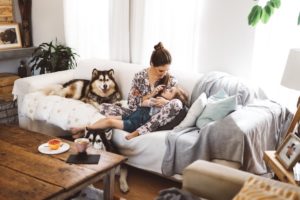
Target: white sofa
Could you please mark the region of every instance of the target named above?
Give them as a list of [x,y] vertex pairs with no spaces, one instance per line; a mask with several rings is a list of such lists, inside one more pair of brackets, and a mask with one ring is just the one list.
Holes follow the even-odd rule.
[[[134,74],[147,66],[118,62],[93,59],[79,62],[76,69],[18,79],[14,84],[13,93],[17,98],[18,102],[19,125],[23,128],[51,135],[58,136],[68,134],[66,130],[73,126],[85,125],[93,122],[103,117],[95,108],[90,105],[86,105],[81,102],[56,96],[46,96],[38,90],[47,88],[52,85],[64,83],[72,79],[79,78],[90,79],[93,68],[104,69],[109,69],[113,68],[115,72],[115,78],[121,90],[124,99],[127,99],[127,95],[131,85]],[[162,173],[161,166],[166,149],[165,138],[169,131],[158,131],[138,137],[128,141],[123,137],[128,133],[121,130],[114,130],[113,135],[113,141],[117,146],[122,154],[128,156],[128,164],[139,168],[160,174]],[[203,74],[197,73],[189,73],[182,71],[173,71],[171,67],[171,72],[178,80],[180,85],[191,95],[195,86],[202,78]],[[236,168],[241,168],[241,163],[239,162],[224,160],[217,158],[211,158],[209,160],[227,165]],[[255,121],[260,124],[262,118],[260,115]],[[264,146],[262,150],[269,148],[274,149],[275,147],[268,147]],[[279,111],[277,115],[282,115]],[[241,125],[245,125],[243,121]]]

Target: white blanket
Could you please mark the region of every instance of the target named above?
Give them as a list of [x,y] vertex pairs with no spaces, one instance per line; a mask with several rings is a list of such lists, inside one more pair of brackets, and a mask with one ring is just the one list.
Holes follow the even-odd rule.
[[21,114],[26,116],[33,120],[38,120],[45,121],[48,123],[56,125],[64,130],[68,130],[72,127],[76,127],[85,126],[105,117],[99,113],[99,112],[96,108],[89,104],[84,103],[80,101],[72,99],[68,99],[58,96],[47,96],[42,92],[38,91],[25,95],[22,105],[20,109]]

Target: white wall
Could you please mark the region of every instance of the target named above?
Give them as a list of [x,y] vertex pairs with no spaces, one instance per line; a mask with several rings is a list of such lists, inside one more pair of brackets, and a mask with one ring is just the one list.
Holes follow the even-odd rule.
[[63,0],[32,0],[32,15],[33,37],[33,42],[34,46],[38,46],[41,42],[49,42],[57,38],[58,42],[65,43],[64,28],[63,5]]
[[206,0],[203,16],[205,16],[204,20],[201,22],[200,37],[199,72],[206,72],[216,70],[224,71],[232,74],[244,77],[249,77],[251,70],[253,45],[254,41],[254,29],[247,24],[247,16],[254,2],[252,1],[230,0]]

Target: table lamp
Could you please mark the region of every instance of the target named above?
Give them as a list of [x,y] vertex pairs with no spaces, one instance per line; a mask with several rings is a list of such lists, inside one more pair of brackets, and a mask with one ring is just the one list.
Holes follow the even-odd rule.
[[[288,57],[286,66],[282,77],[281,84],[282,85],[288,88],[296,90],[300,90],[300,49],[291,49]],[[300,97],[298,97],[297,107],[298,107],[296,112],[291,123],[287,132],[286,137],[289,133],[293,132],[294,128],[296,125],[300,116],[300,104],[299,106],[300,101]]]

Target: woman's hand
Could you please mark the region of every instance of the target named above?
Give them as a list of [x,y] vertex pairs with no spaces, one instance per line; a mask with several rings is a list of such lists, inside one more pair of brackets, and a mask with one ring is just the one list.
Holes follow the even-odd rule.
[[140,105],[145,106],[151,106],[149,107],[153,106],[151,105],[156,106],[155,104],[150,101],[154,98],[152,97],[154,97],[158,94],[159,94],[160,91],[165,90],[163,89],[167,86],[163,85],[158,85],[152,92],[147,95],[143,96],[142,99],[143,97],[142,104]]
[[157,95],[160,91],[164,90],[165,86],[166,85],[158,85],[154,90],[152,93],[152,97],[153,96]]

